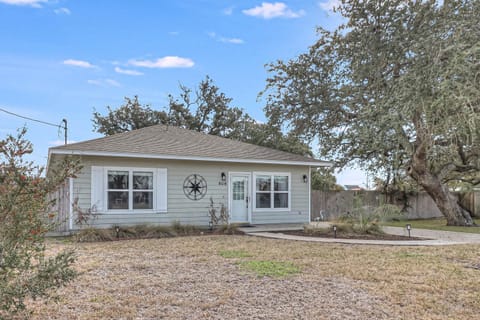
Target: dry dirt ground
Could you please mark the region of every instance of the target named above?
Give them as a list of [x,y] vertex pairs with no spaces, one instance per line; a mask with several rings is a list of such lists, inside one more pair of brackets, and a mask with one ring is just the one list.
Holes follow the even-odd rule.
[[[480,245],[435,247],[391,247],[313,243],[259,238],[247,236],[196,236],[164,239],[75,244],[53,241],[49,243],[50,250],[57,251],[67,247],[75,247],[78,255],[76,267],[81,274],[70,286],[59,291],[59,301],[45,304],[37,301],[29,304],[34,319],[480,319],[480,312],[480,262]],[[242,269],[240,261],[262,260],[291,262],[302,271],[298,274],[281,277],[259,277],[253,272]],[[219,254],[224,250],[244,252],[244,257],[226,258]]]

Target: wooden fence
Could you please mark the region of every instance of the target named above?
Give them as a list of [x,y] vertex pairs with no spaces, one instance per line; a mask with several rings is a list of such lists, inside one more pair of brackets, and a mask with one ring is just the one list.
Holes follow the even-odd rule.
[[[394,204],[405,210],[406,214],[409,219],[425,219],[430,218],[443,217],[436,205],[429,195],[425,193],[418,193],[405,196],[400,194],[396,196],[386,195],[376,191],[321,191],[313,190],[311,200],[312,220],[331,220],[351,211],[355,208],[354,200],[356,196],[361,197],[361,206],[377,207],[383,204],[388,203]],[[463,206],[469,209],[476,217],[480,216],[480,192],[477,191],[464,194],[461,194]]]

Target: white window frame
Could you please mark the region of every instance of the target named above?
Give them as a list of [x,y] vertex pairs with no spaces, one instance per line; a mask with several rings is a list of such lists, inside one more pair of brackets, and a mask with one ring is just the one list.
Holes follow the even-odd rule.
[[[120,214],[143,213],[150,213],[157,212],[157,188],[159,188],[157,178],[157,168],[150,168],[128,167],[104,167],[104,192],[105,212],[110,213]],[[128,171],[129,175],[129,184],[128,189],[124,189],[129,195],[128,199],[129,205],[129,209],[108,209],[108,194],[109,190],[108,185],[108,171]],[[153,186],[152,193],[153,209],[133,209],[133,192],[137,191],[133,189],[133,172],[151,172],[153,175]],[[142,191],[143,190],[137,190],[138,191]]]
[[[253,212],[261,212],[276,211],[274,212],[290,211],[291,205],[291,172],[253,172],[253,177],[251,185],[252,185],[252,197],[253,203],[252,201],[253,206],[252,208]],[[270,208],[256,208],[256,198],[257,193],[256,186],[256,180],[258,176],[270,176],[271,182],[271,188],[270,192],[271,198]],[[285,193],[285,191],[279,192],[274,192],[274,176],[288,176],[288,208],[274,208],[274,197],[275,193]]]

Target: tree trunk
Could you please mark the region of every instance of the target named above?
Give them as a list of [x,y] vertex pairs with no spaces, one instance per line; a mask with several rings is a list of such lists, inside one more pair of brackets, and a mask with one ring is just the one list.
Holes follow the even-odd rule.
[[461,207],[458,202],[458,197],[451,192],[450,191],[447,186],[441,184],[440,180],[438,178],[430,176],[425,179],[420,178],[418,182],[432,198],[436,204],[438,208],[446,218],[448,226],[474,226],[473,220],[469,212]]
[[[440,211],[446,218],[448,226],[475,226],[474,222],[468,211],[464,210],[458,203],[458,197],[449,190],[447,185],[443,184],[439,176],[432,173],[428,168],[427,164],[426,143],[418,136],[415,145],[416,149],[413,155],[411,165],[408,169],[409,174],[431,197]],[[417,133],[423,134],[423,128],[420,126],[417,127]]]
[[[460,206],[458,197],[449,190],[447,185],[442,184],[440,178],[427,171],[424,166],[416,167],[414,165],[409,168],[409,174],[431,197],[440,211],[446,218],[448,226],[474,226],[475,224],[469,212]],[[413,164],[415,164],[414,160]]]

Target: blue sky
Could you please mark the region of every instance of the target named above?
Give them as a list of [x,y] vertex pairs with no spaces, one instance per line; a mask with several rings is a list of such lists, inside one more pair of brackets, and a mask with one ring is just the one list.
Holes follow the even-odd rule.
[[[315,42],[317,26],[333,29],[340,22],[339,17],[328,10],[337,1],[287,1],[283,2],[190,0],[179,1],[141,0],[134,1],[12,0],[0,0],[0,103],[0,107],[25,116],[59,124],[64,117],[69,121],[69,141],[79,141],[100,137],[93,130],[91,118],[94,108],[104,115],[107,106],[118,107],[123,103],[124,97],[138,95],[141,103],[160,109],[167,106],[167,94],[177,95],[179,82],[192,88],[209,75],[225,94],[233,99],[232,105],[243,108],[258,121],[264,121],[263,108],[264,102],[256,97],[263,88],[268,75],[264,65],[279,59],[289,59],[305,51]],[[29,128],[28,137],[34,144],[34,162],[46,164],[48,148],[63,141],[63,134],[56,128],[20,119],[0,111],[0,133],[2,137],[25,125]],[[349,172],[338,177],[340,183],[362,183],[364,178],[357,172]]]

